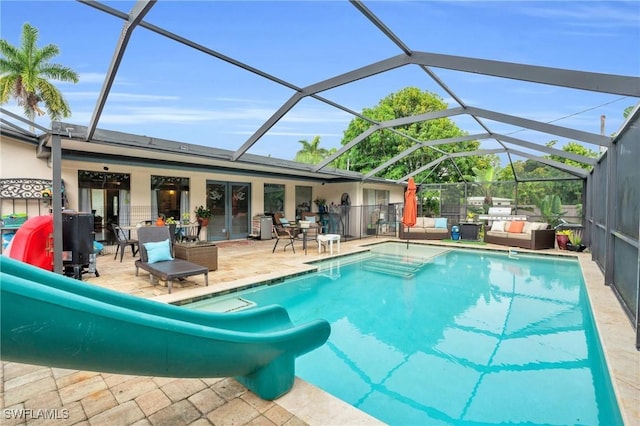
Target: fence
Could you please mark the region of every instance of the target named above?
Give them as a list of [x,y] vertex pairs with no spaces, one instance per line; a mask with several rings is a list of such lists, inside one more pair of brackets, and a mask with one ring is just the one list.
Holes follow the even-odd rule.
[[587,180],[586,191],[586,235],[588,244],[591,248],[592,258],[604,272],[605,284],[611,286],[636,329],[636,348],[640,350],[640,246],[639,242],[640,230],[640,169],[637,162],[640,157],[640,110],[636,109],[626,126],[615,139],[612,145],[594,168]]
[[[418,196],[418,209],[420,216],[446,217],[450,223],[458,223],[466,220],[469,214],[478,215],[484,213],[487,204],[495,206],[504,206],[511,207],[513,215],[527,215],[530,221],[547,221],[534,201],[540,199],[546,194],[562,194],[562,211],[561,218],[570,223],[583,224],[583,191],[584,185],[581,179],[571,180],[524,182],[505,182],[501,181],[482,183],[456,183],[426,184],[420,185]],[[489,186],[491,195],[487,195]]]

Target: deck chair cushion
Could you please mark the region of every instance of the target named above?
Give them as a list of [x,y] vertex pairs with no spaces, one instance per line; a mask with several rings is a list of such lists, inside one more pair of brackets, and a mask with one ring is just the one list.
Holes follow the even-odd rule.
[[290,224],[290,223],[286,218],[282,217],[280,218],[279,219],[281,224],[286,227],[291,225]]
[[171,251],[171,246],[170,239],[158,242],[152,242],[144,243],[145,251],[146,249],[148,259],[148,263],[156,263],[161,261],[174,260]]

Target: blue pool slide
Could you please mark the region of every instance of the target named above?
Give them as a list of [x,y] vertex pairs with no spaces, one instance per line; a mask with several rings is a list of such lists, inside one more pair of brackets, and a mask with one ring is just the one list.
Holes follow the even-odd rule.
[[323,320],[317,320],[300,325],[293,325],[285,308],[270,306],[234,313],[213,313],[188,309],[131,296],[57,274],[4,256],[0,256],[0,355],[2,360],[64,368],[125,374],[189,378],[234,377],[263,399],[274,399],[291,390],[295,375],[295,358],[323,345],[330,336],[330,324]]

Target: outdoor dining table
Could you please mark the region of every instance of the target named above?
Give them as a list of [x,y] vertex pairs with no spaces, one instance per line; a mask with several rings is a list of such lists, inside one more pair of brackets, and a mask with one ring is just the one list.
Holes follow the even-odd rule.
[[291,225],[293,235],[298,236],[296,235],[302,234],[303,249],[305,252],[305,256],[307,253],[307,237],[310,230],[315,229],[317,235],[318,224],[313,223],[301,224],[299,222]]

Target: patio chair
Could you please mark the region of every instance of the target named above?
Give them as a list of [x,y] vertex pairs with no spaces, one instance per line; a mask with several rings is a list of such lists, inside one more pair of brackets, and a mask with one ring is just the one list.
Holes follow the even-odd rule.
[[294,240],[296,236],[295,233],[295,228],[290,225],[287,219],[274,214],[273,219],[273,224],[272,231],[273,237],[276,241],[273,248],[272,253],[274,253],[277,246],[281,238],[290,240],[284,247],[285,252],[287,246],[291,246],[294,254],[295,254]]
[[149,272],[151,284],[155,284],[154,277],[163,280],[167,282],[168,292],[171,293],[173,280],[180,279],[195,275],[204,274],[205,281],[205,285],[208,286],[208,267],[200,265],[184,260],[174,258],[169,229],[166,227],[151,226],[138,229],[138,237],[139,243],[140,259],[135,261],[136,270],[135,275],[138,276],[139,268]]
[[112,224],[112,228],[116,238],[117,246],[116,252],[114,257],[114,261],[117,257],[120,251],[120,262],[122,262],[125,249],[127,246],[131,246],[132,254],[135,257],[139,250],[138,240],[130,238],[120,226],[116,224]]
[[196,223],[192,223],[187,226],[179,229],[180,235],[180,240],[183,242],[192,242],[199,241],[199,235],[201,231],[202,227],[199,223],[195,227]]

